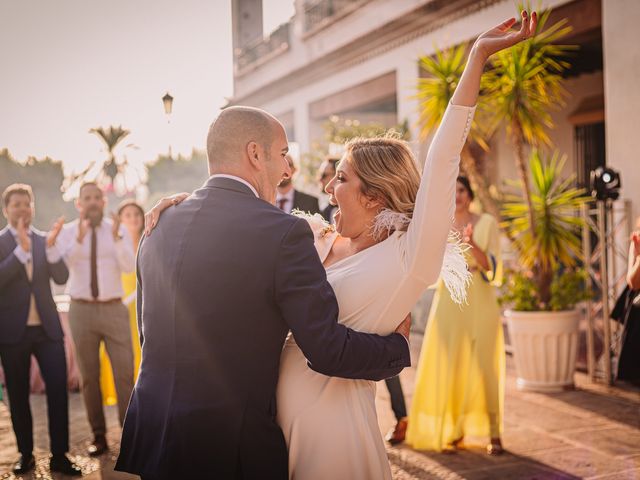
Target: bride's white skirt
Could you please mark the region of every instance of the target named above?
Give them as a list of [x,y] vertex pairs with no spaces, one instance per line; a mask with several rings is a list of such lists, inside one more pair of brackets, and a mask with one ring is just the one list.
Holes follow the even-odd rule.
[[324,376],[310,369],[301,351],[290,337],[283,349],[277,393],[278,422],[284,433],[289,451],[289,475],[292,480],[320,480],[335,479],[366,480],[391,479],[391,473],[385,448],[378,425],[375,404],[376,382],[361,380],[353,380]]

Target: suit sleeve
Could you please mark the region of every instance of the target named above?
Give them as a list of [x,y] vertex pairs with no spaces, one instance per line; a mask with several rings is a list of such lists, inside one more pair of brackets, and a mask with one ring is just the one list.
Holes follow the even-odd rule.
[[338,323],[338,305],[333,291],[326,278],[326,274],[314,247],[312,233],[306,221],[300,218],[292,226],[282,241],[276,271],[276,300],[286,321],[312,369],[325,375],[360,379],[379,380],[396,375],[405,367],[410,365],[410,355],[407,341],[402,335],[395,333],[386,337],[354,331]]
[[61,285],[65,284],[68,280],[69,276],[69,271],[67,266],[58,250],[54,247],[46,248],[46,254],[47,264],[50,276],[56,284]]
[[48,264],[50,275],[54,282],[58,285],[64,285],[68,281],[69,275],[69,271],[66,265],[62,259],[54,264]]

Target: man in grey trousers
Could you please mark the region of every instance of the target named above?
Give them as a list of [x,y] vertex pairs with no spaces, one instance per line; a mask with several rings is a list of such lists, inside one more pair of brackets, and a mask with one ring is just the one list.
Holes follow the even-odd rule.
[[77,354],[82,381],[82,391],[88,417],[94,436],[94,441],[88,448],[88,453],[94,457],[107,451],[106,428],[100,385],[100,343],[104,343],[111,362],[116,389],[120,422],[122,426],[134,382],[133,374],[134,363],[128,310],[122,302],[123,292],[121,274],[132,272],[135,267],[135,256],[131,239],[116,217],[104,219],[105,197],[97,183],[88,182],[82,185],[76,205],[80,215],[79,219],[66,225],[60,235],[59,241],[70,273],[67,289],[71,299],[69,314],[69,322]]

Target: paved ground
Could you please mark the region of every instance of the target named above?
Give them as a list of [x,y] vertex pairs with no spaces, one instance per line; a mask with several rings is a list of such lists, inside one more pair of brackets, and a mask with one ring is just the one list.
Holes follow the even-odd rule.
[[[513,364],[509,359],[506,394],[504,444],[508,453],[499,457],[488,457],[480,444],[453,455],[417,452],[405,447],[387,449],[394,476],[397,480],[430,479],[452,480],[457,479],[481,480],[498,479],[538,480],[555,479],[640,479],[640,391],[636,389],[609,388],[599,385],[589,385],[584,375],[577,374],[577,390],[554,394],[537,394],[518,392],[515,387]],[[70,410],[72,455],[82,466],[86,479],[120,480],[138,477],[115,473],[112,469],[118,449],[117,411],[112,407],[107,409],[111,452],[98,460],[84,456],[83,451],[91,437],[80,396],[72,393]],[[46,454],[48,446],[46,423],[46,404],[43,396],[32,396],[32,404],[35,420],[35,432],[38,466],[35,474],[26,478],[51,479]],[[15,443],[6,406],[0,402],[0,480],[15,479],[8,471],[16,456]],[[377,399],[381,431],[386,432],[395,422],[389,406],[388,395],[384,383],[379,383]],[[415,369],[406,369],[401,377],[407,400],[411,401]],[[421,338],[414,335],[414,360],[417,356]]]

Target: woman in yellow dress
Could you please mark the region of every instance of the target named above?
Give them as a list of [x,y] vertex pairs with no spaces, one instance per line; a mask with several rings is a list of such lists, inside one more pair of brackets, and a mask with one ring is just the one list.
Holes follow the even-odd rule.
[[473,277],[467,293],[467,305],[455,304],[441,281],[438,285],[426,330],[416,375],[415,390],[409,417],[406,443],[416,449],[452,452],[461,447],[463,437],[480,437],[491,439],[486,449],[489,454],[502,454],[501,435],[502,429],[505,367],[504,341],[499,308],[493,287],[501,281],[501,263],[499,257],[499,233],[495,219],[489,214],[476,215],[469,210],[474,195],[467,178],[460,176],[457,183],[454,228],[470,247],[467,253],[467,260]]
[[[124,293],[123,302],[129,309],[130,323],[134,357],[134,382],[137,377],[141,356],[136,314],[136,271],[122,275],[122,281]],[[118,216],[121,222],[127,229],[133,241],[136,252],[141,237],[144,229],[144,211],[140,205],[132,200],[124,200],[118,208]],[[100,350],[101,366],[101,375],[100,380],[104,405],[115,405],[117,401],[115,386],[110,362],[103,343]]]

